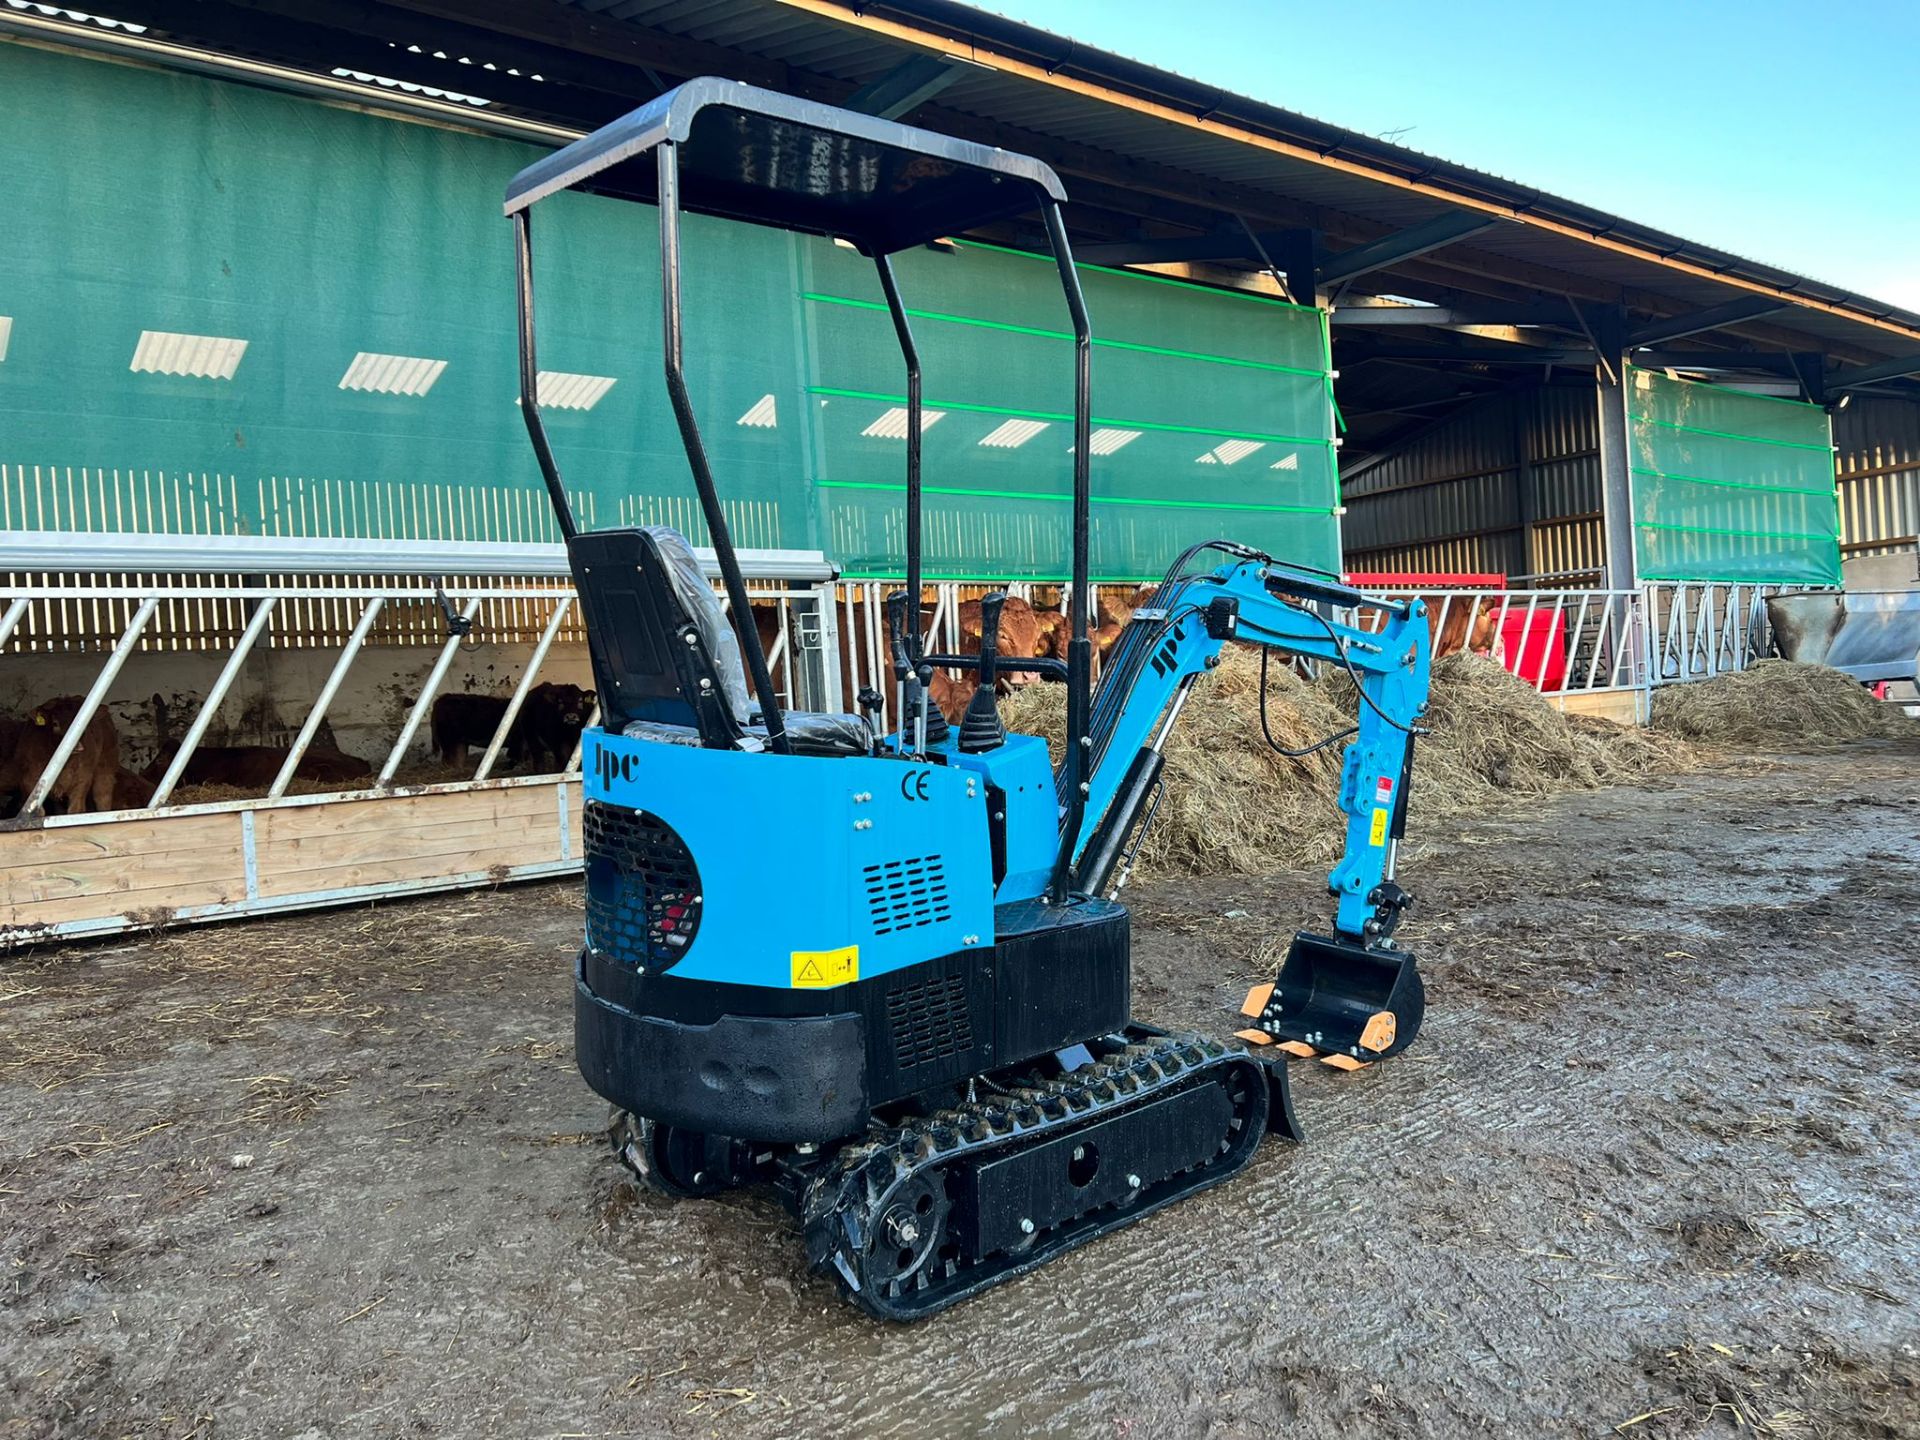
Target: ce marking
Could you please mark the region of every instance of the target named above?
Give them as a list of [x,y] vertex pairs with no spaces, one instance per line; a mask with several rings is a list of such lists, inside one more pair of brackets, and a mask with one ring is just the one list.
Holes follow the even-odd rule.
[[900,786],[903,799],[910,801],[927,801],[930,797],[928,788],[932,771],[928,769],[914,769],[903,775]]

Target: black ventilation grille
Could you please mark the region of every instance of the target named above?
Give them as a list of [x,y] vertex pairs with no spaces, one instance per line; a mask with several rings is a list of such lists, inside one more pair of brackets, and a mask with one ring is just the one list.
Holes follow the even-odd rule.
[[960,976],[951,976],[889,991],[886,998],[888,1022],[898,1070],[905,1071],[969,1052],[974,1043],[965,982]]
[[874,935],[880,936],[946,921],[952,916],[941,856],[924,856],[865,866],[863,871]]
[[668,967],[687,953],[698,932],[703,901],[698,871],[687,845],[669,825],[648,813],[589,800],[584,809],[583,825],[587,858],[586,943],[611,959],[631,966]]

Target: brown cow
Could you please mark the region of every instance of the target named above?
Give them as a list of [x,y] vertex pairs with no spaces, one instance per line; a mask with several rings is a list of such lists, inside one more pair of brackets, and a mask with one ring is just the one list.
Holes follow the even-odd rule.
[[[1010,595],[1002,608],[998,633],[998,655],[1010,659],[1052,658],[1056,652],[1056,635],[1069,629],[1062,614],[1058,611],[1038,610],[1025,600]],[[958,626],[960,633],[960,654],[978,654],[981,648],[983,629],[982,602],[974,600],[961,603],[958,608]],[[1041,677],[1031,670],[1008,670],[1000,677],[1008,686],[1028,684]]]
[[[265,790],[271,786],[291,752],[291,747],[260,745],[202,745],[196,747],[177,783],[184,786],[215,785],[244,790]],[[330,725],[323,719],[295,771],[294,778],[325,783],[342,783],[371,775],[373,769],[366,761],[338,750]],[[157,742],[154,758],[137,776],[127,772],[118,787],[121,794],[135,794],[143,783],[147,793],[138,803],[145,804],[180,750],[181,740],[172,737],[168,706],[160,694],[151,696]]]
[[[1422,601],[1426,607],[1430,641],[1430,658],[1434,660],[1463,651],[1501,660],[1505,651],[1500,628],[1504,599],[1496,594],[1478,596],[1471,594],[1423,594],[1410,597]],[[1378,610],[1362,611],[1359,625],[1368,632],[1378,632],[1386,624],[1386,613]]]
[[[1088,634],[1091,644],[1091,675],[1097,681],[1108,656],[1130,622],[1135,611],[1146,603],[1157,587],[1144,584],[1129,593],[1109,586],[1100,593],[1096,607],[1097,623]],[[1062,611],[1053,632],[1053,655],[1065,662],[1072,631],[1070,608]]]
[[[227,746],[198,745],[184,768],[178,783],[186,786],[215,785],[244,790],[264,790],[271,786],[291,753],[291,747],[259,745]],[[324,783],[343,783],[369,776],[373,769],[367,761],[323,745],[318,739],[303,753],[293,778]],[[180,747],[180,741],[168,739],[160,744],[152,761],[140,774],[150,787],[162,779]]]
[[1427,605],[1432,660],[1464,651],[1498,659],[1502,650],[1500,627],[1503,600],[1498,596],[1454,595],[1449,604],[1446,596],[1422,596]]
[[[506,696],[445,693],[435,699],[430,711],[430,731],[432,744],[439,760],[446,764],[464,765],[468,760],[468,746],[484,747],[489,745],[510,703]],[[507,748],[513,749],[510,735]],[[509,752],[508,764],[514,757]]]
[[[53,813],[79,813],[114,809],[116,778],[120,772],[118,734],[104,706],[95,712],[46,799],[46,808]],[[83,697],[69,695],[52,699],[35,708],[18,727],[7,753],[0,757],[0,794],[16,793],[22,804],[57,750],[84,702]]]
[[0,817],[10,818],[17,813],[25,795],[25,787],[31,784],[30,780],[23,781],[18,773],[22,767],[15,764],[14,756],[25,725],[17,718],[0,716]]
[[[528,759],[541,764],[550,755],[555,772],[568,763],[596,701],[595,693],[568,683],[542,682],[529,690],[503,744],[502,757],[509,769]],[[435,699],[430,723],[433,747],[443,763],[465,765],[470,746],[483,749],[489,745],[510,703],[506,696],[448,693]]]
[[114,778],[112,807],[117,810],[139,809],[149,805],[155,794],[155,783],[121,765],[117,770]]
[[978,682],[971,674],[953,674],[937,668],[933,673],[929,691],[935,705],[951,724],[959,725],[978,686]]
[[1124,627],[1130,620],[1135,611],[1147,604],[1157,587],[1152,584],[1145,584],[1124,595],[1115,587],[1107,587],[1100,594],[1097,605],[1101,627],[1113,626]]

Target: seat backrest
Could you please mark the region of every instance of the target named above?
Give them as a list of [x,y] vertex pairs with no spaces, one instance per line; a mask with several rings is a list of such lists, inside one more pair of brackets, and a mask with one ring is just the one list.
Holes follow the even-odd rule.
[[743,734],[750,709],[738,642],[686,538],[667,526],[580,532],[569,543],[569,558],[588,629],[589,647],[606,728],[616,730],[640,719],[697,727],[706,746],[733,749]]

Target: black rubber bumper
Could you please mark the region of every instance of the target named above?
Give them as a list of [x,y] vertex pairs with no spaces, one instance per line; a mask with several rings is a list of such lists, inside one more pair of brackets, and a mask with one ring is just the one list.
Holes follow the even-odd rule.
[[768,1142],[827,1142],[859,1132],[870,1114],[866,1082],[866,1040],[862,1016],[854,1013],[818,1016],[739,1016],[723,1013],[708,1023],[688,1023],[640,1013],[598,993],[589,985],[584,955],[576,971],[576,1058],[583,1077],[598,1094],[632,1113],[704,1133]]

